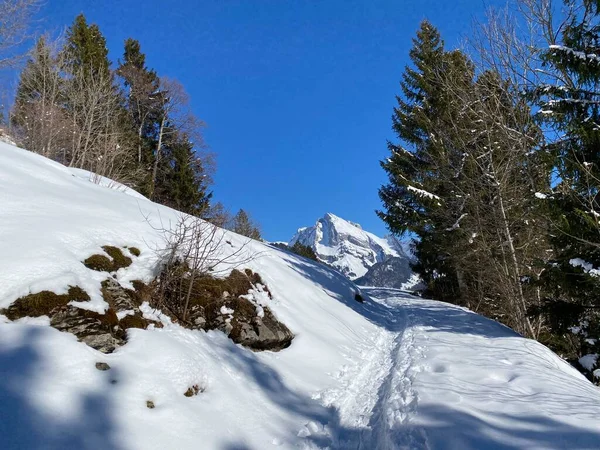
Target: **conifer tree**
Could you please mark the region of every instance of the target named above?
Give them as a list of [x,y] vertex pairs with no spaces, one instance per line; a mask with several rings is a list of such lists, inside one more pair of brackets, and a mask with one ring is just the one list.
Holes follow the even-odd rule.
[[258,240],[262,239],[258,226],[252,221],[247,213],[242,209],[240,209],[233,219],[231,230],[237,233],[250,238]]
[[201,159],[195,153],[193,145],[185,135],[180,135],[168,146],[169,152],[166,159],[170,161],[164,184],[162,188],[165,196],[164,203],[186,213],[198,216],[204,216],[209,207],[209,201],[213,194],[208,192],[207,177],[206,171]]
[[75,18],[74,22],[67,31],[66,36],[66,44],[64,51],[68,64],[72,67],[72,71],[77,72],[82,71],[83,78],[95,75],[106,77],[110,77],[110,63],[108,57],[108,50],[106,45],[106,41],[96,24],[88,25],[85,15],[81,14]]
[[[126,103],[128,114],[137,134],[137,162],[146,173],[146,179],[150,174],[149,168],[152,164],[152,152],[155,146],[156,126],[161,109],[160,99],[156,94],[159,90],[159,79],[155,71],[147,68],[145,54],[141,52],[140,42],[129,37],[125,42],[123,59],[120,63],[116,73],[122,78],[124,86],[127,92]],[[147,190],[147,179],[144,191]]]
[[460,274],[456,273],[448,243],[440,231],[452,226],[461,215],[458,199],[450,194],[453,188],[450,182],[462,160],[461,152],[452,145],[453,121],[457,115],[451,93],[446,90],[443,82],[446,77],[453,77],[458,83],[471,84],[473,68],[465,56],[458,51],[446,52],[439,33],[429,22],[425,21],[421,24],[409,55],[414,67],[406,67],[401,83],[402,95],[397,97],[397,106],[392,117],[393,129],[399,140],[398,144],[389,142],[390,157],[381,163],[389,178],[389,182],[380,189],[379,194],[384,206],[384,211],[378,211],[378,215],[385,221],[391,231],[398,234],[411,233],[416,236],[415,252],[419,262],[414,267],[438,299],[455,300],[459,297]]
[[546,306],[555,336],[566,336],[570,327],[584,323],[575,347],[562,339],[566,355],[597,353],[600,348],[590,349],[588,334],[596,326],[595,340],[600,334],[599,300],[596,294],[600,288],[600,278],[593,276],[593,269],[600,269],[600,204],[598,195],[600,191],[600,68],[600,2],[592,0],[580,0],[566,4],[569,12],[558,43],[553,43],[544,53],[545,70],[553,75],[552,81],[536,87],[534,94],[541,108],[541,116],[546,127],[550,128],[557,137],[546,147],[553,156],[557,173],[555,186],[550,195],[542,201],[546,205],[551,222],[550,236],[554,245],[554,254],[542,277],[548,302]]

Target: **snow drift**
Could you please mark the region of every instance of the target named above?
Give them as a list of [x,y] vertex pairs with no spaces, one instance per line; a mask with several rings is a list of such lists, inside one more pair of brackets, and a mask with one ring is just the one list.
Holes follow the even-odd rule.
[[[13,323],[0,315],[0,449],[196,449],[339,448],[390,449],[405,448],[504,449],[527,448],[599,448],[600,391],[575,370],[542,345],[522,338],[504,327],[461,308],[437,302],[421,300],[391,289],[365,290],[366,303],[354,301],[355,285],[333,269],[253,241],[247,248],[258,255],[246,265],[262,276],[274,296],[268,306],[296,335],[291,347],[277,353],[255,353],[234,344],[221,332],[189,331],[167,321],[162,329],[129,330],[128,343],[110,355],[97,352],[70,335],[51,328],[46,318],[23,318]],[[69,285],[83,287],[92,299],[80,306],[101,312],[107,308],[99,290],[105,275],[89,270],[80,262],[104,245],[134,246],[142,250],[131,266],[119,270],[115,276],[124,286],[133,279],[149,280],[156,275],[157,255],[162,238],[157,225],[167,226],[177,221],[178,213],[110,183],[96,184],[58,164],[7,144],[0,144],[0,309],[25,295],[47,289],[63,294]],[[233,247],[244,245],[244,238],[229,232],[227,238]],[[192,386],[198,386],[198,395],[183,395]],[[109,364],[110,370],[97,370],[98,362]]]

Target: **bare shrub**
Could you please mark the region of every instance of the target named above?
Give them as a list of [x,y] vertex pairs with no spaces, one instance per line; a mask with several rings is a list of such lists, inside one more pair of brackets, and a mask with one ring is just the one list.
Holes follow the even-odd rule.
[[165,309],[185,323],[187,319],[194,287],[198,280],[212,278],[229,272],[237,267],[246,264],[258,256],[256,252],[251,251],[248,245],[252,240],[246,241],[236,248],[226,237],[226,231],[208,222],[193,216],[181,214],[173,227],[165,227],[161,224],[160,230],[163,235],[163,245],[157,252],[162,262],[161,270],[157,292],[157,306]]

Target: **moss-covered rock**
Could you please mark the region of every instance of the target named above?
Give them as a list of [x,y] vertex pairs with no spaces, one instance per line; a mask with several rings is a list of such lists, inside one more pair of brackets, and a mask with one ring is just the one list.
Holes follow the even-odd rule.
[[96,254],[92,255],[82,262],[88,269],[105,272],[115,272],[121,268],[128,267],[132,264],[132,259],[124,255],[121,249],[113,246],[103,246],[102,248],[110,257],[100,254]]
[[89,301],[90,297],[84,290],[76,286],[70,286],[66,294],[59,294],[49,291],[42,291],[38,293],[25,296],[16,300],[7,308],[0,311],[4,315],[11,320],[16,320],[23,317],[28,317],[51,316],[56,309],[65,306],[72,301]]

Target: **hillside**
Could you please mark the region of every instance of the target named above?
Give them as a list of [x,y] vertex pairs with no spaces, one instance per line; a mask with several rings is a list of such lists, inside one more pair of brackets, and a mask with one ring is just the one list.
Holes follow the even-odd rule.
[[[47,317],[0,318],[0,449],[266,449],[270,448],[333,449],[514,449],[518,448],[593,449],[600,443],[600,391],[569,365],[539,343],[521,337],[505,327],[459,307],[413,297],[393,289],[364,288],[363,303],[356,301],[357,287],[337,271],[224,230],[219,251],[228,255],[242,249],[243,268],[259,273],[272,295],[261,303],[295,334],[291,346],[278,352],[254,352],[232,342],[224,332],[185,329],[145,302],[139,309],[151,323],[146,329],[127,329],[127,342],[108,355],[91,348],[72,334],[55,329]],[[108,245],[124,249],[132,263],[111,273],[117,284],[132,289],[134,279],[149,283],[157,274],[165,233],[181,219],[176,211],[153,203],[133,191],[105,180],[96,185],[81,171],[76,172],[33,153],[0,142],[0,309],[9,307],[17,299],[46,290],[65,295],[69,286],[79,286],[90,298],[80,298],[70,306],[101,314],[109,310],[102,287],[109,274],[87,268],[82,262]],[[221,310],[231,321],[238,311]]]

